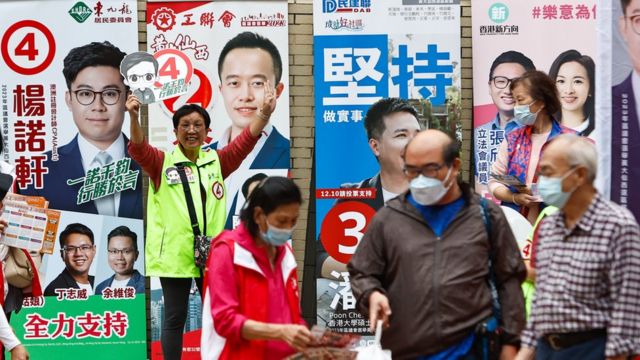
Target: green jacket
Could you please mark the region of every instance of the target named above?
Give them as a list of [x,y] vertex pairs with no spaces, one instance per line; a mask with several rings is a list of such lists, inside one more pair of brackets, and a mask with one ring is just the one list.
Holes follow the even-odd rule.
[[[172,152],[165,153],[163,164],[161,180],[159,188],[155,189],[153,183],[149,184],[147,211],[147,225],[145,250],[146,276],[182,278],[199,277],[200,273],[194,262],[194,251],[193,242],[194,238],[182,184],[178,177],[176,182],[177,172],[166,171],[177,164],[184,164],[187,175],[190,175],[186,167],[191,169],[189,184],[201,233],[204,229],[204,223],[201,197],[196,195],[201,193],[200,184],[206,191],[206,235],[215,236],[223,230],[226,218],[225,189],[219,159],[216,151],[200,151],[196,165],[187,158],[177,146]],[[170,184],[168,178],[175,179]]]

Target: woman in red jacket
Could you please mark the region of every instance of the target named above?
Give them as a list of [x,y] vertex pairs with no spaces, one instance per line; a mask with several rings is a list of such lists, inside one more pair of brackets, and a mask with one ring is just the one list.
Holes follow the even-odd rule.
[[300,305],[295,257],[288,241],[296,224],[302,199],[299,189],[292,180],[282,177],[270,177],[263,180],[251,193],[246,206],[241,213],[241,223],[235,230],[222,232],[215,240],[209,257],[207,287],[205,298],[201,350],[203,359],[281,359],[305,348],[311,339],[311,335],[300,316]]

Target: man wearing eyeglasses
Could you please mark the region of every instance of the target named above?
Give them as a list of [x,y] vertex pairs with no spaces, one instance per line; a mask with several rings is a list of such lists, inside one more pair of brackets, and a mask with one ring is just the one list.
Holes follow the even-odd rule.
[[618,29],[625,43],[633,69],[624,81],[614,86],[612,90],[612,107],[613,113],[611,133],[612,144],[611,149],[611,199],[630,209],[637,220],[640,220],[640,165],[640,159],[637,155],[640,150],[640,118],[638,114],[640,107],[640,0],[621,0],[621,4],[623,15],[619,18]]
[[46,152],[47,159],[43,166],[49,170],[44,176],[43,189],[36,189],[33,185],[19,192],[26,195],[43,196],[48,200],[52,209],[142,219],[142,181],[140,167],[133,160],[125,170],[131,171],[127,176],[131,176],[130,185],[135,178],[135,187],[120,191],[111,189],[103,196],[87,200],[78,195],[84,182],[68,183],[68,181],[85,177],[91,169],[101,168],[110,173],[114,173],[118,161],[129,157],[126,146],[129,141],[122,132],[127,94],[128,90],[120,73],[119,66],[125,54],[112,44],[95,42],[72,49],[65,58],[63,71],[68,89],[65,95],[65,101],[72,114],[78,133],[69,143],[58,148],[58,158],[54,158],[51,151]]
[[383,348],[391,349],[394,359],[481,359],[482,339],[476,332],[477,328],[493,316],[491,291],[487,283],[490,255],[492,260],[498,299],[501,306],[502,348],[495,350],[496,359],[500,352],[505,359],[515,355],[520,332],[524,327],[524,301],[520,284],[527,274],[518,247],[504,215],[497,205],[489,201],[482,205],[480,197],[467,185],[457,180],[461,167],[458,142],[439,130],[424,130],[410,140],[404,151],[404,173],[409,184],[409,190],[390,200],[376,213],[348,265],[351,286],[360,312],[369,318],[371,327],[375,328],[377,320],[382,320],[386,328],[381,339]]
[[510,88],[511,80],[519,77],[528,70],[536,70],[533,62],[522,53],[515,51],[508,51],[499,55],[492,63],[489,74],[488,89],[493,103],[497,109],[497,114],[493,119],[475,128],[474,137],[475,145],[474,149],[476,185],[476,190],[481,194],[485,192],[491,166],[497,155],[498,148],[506,133],[517,127],[516,123],[512,120],[514,116],[514,100]]
[[96,250],[94,240],[94,235],[91,229],[84,225],[79,223],[73,223],[68,225],[59,237],[61,257],[65,264],[65,269],[45,288],[44,296],[57,296],[56,290],[61,289],[82,289],[87,291],[87,295],[93,295],[94,276],[89,275],[89,270],[94,259]]
[[145,281],[144,277],[139,271],[134,269],[134,264],[138,257],[139,253],[137,243],[137,234],[125,226],[119,226],[112,230],[108,235],[108,262],[115,274],[97,285],[95,291],[96,295],[101,295],[106,288],[117,289],[117,288],[134,287],[136,294],[144,294],[145,290]]
[[154,85],[157,79],[157,73],[159,65],[157,60],[151,54],[144,52],[136,52],[125,56],[120,66],[121,73],[124,77],[124,83],[132,89],[135,96],[144,104],[149,104],[155,102]]

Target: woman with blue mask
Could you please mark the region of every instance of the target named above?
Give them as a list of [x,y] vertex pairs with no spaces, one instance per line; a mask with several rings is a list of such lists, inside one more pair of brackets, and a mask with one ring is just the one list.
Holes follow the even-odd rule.
[[553,116],[562,108],[555,82],[543,72],[533,70],[525,73],[519,78],[515,79],[511,82],[511,90],[515,103],[514,112],[515,120],[519,123],[520,127],[508,133],[501,144],[491,170],[492,175],[509,175],[516,177],[525,187],[516,188],[508,186],[498,181],[494,176],[490,178],[488,185],[493,197],[501,201],[505,205],[509,206],[519,211],[533,224],[538,216],[542,199],[531,191],[537,187],[537,175],[538,161],[547,143],[557,136],[563,133],[574,133],[573,130],[563,127]]
[[305,349],[312,337],[301,317],[296,262],[289,242],[297,221],[302,200],[300,190],[291,179],[280,177],[268,177],[260,182],[252,192],[240,216],[241,223],[235,230],[222,232],[214,241],[209,259],[203,314],[201,349],[202,359],[281,359]]

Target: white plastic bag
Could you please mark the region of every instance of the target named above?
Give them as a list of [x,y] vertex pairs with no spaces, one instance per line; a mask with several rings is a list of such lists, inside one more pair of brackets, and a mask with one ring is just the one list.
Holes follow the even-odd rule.
[[382,334],[382,329],[383,321],[379,319],[376,324],[375,343],[372,345],[356,349],[358,353],[356,360],[392,360],[392,355],[390,350],[383,350],[380,342]]

